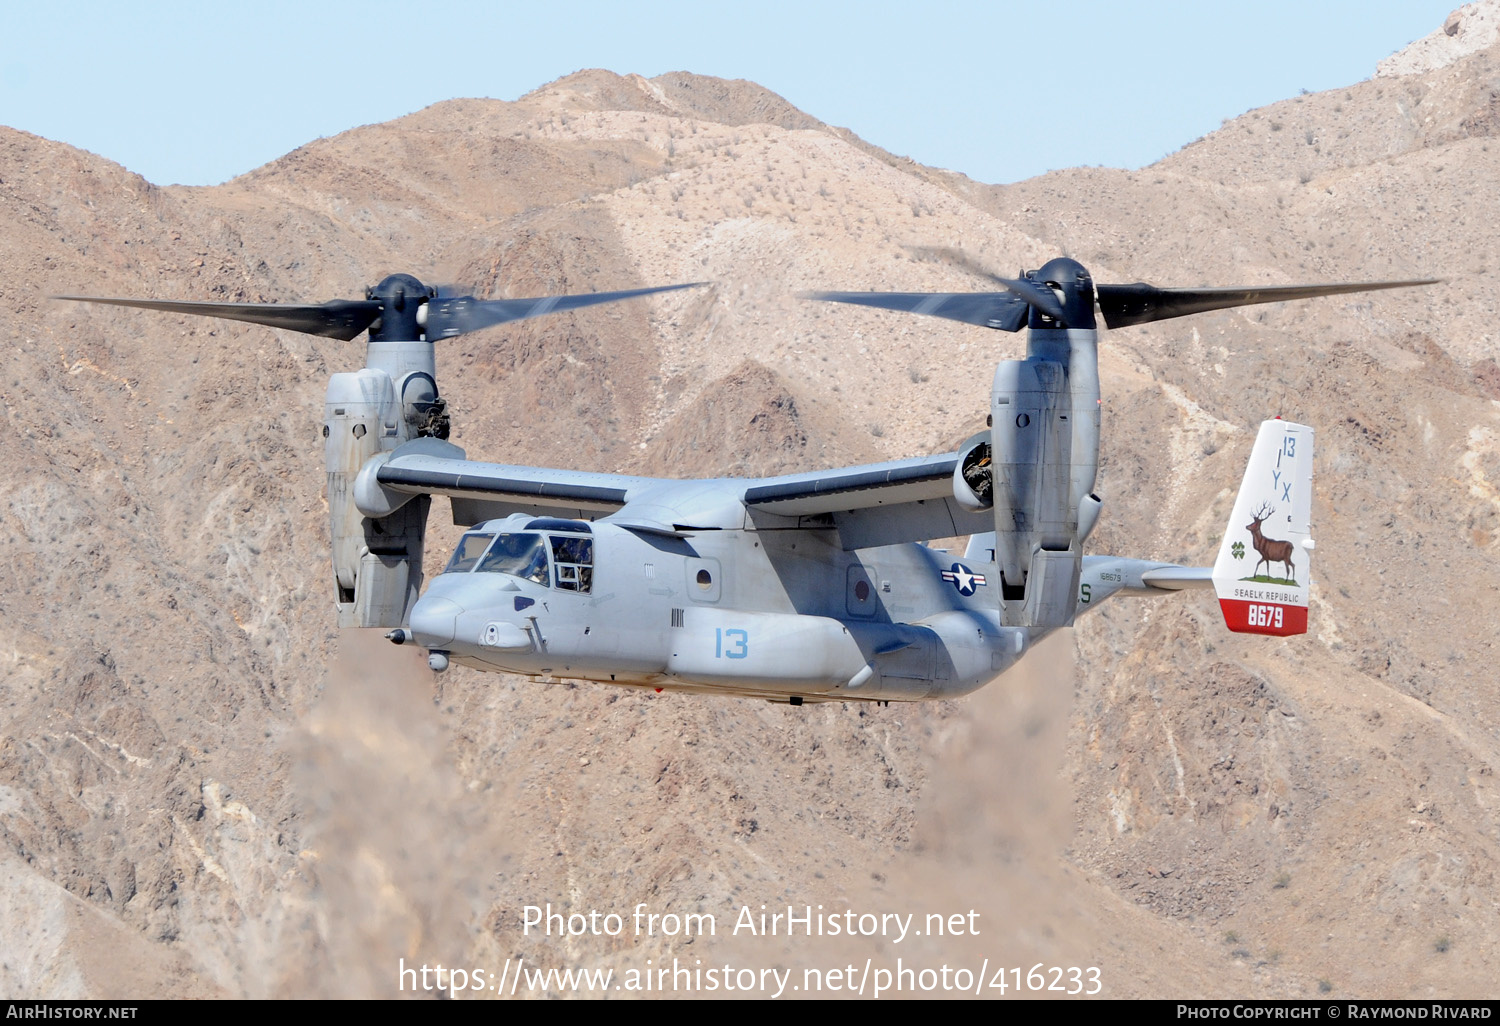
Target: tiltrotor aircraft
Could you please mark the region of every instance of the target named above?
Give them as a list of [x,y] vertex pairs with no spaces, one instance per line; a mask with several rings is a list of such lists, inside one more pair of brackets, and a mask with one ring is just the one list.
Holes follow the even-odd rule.
[[[436,671],[454,662],[484,670],[789,702],[935,700],[972,692],[1005,672],[1038,640],[1115,595],[1158,595],[1187,588],[1214,587],[1230,631],[1277,635],[1305,633],[1310,579],[1313,429],[1277,419],[1262,424],[1213,568],[1082,553],[1103,505],[1095,490],[1100,424],[1096,315],[1112,328],[1236,306],[1422,284],[1414,281],[1232,289],[1163,289],[1144,284],[1096,285],[1080,263],[1061,257],[985,293],[813,293],[808,298],[927,314],[1011,332],[1028,327],[1027,357],[1000,362],[992,381],[988,429],[948,454],[761,479],[673,480],[474,462],[448,440],[449,422],[436,381],[434,342],[508,321],[686,286],[518,300],[444,297],[406,274],[388,277],[362,300],[309,305],[195,303],[60,297],[235,319],[346,340],[368,330],[366,367],[329,380],[324,428],[334,592],[340,627],[388,627],[391,641],[424,646]],[[455,524],[471,525],[442,573],[420,594],[424,532],[432,495],[449,496]],[[961,559],[924,545],[928,540],[968,535]]]

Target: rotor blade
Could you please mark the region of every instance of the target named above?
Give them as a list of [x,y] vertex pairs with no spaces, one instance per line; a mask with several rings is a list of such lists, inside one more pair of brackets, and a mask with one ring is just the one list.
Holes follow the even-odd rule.
[[976,259],[963,250],[951,247],[907,246],[908,251],[922,259],[957,266],[970,273],[1001,285],[1049,317],[1060,320],[1064,317],[1064,311],[1059,299],[1045,284],[1023,278],[1017,279],[1004,278],[983,267]]
[[675,285],[611,292],[554,296],[526,299],[482,300],[471,297],[440,298],[429,301],[426,324],[426,333],[429,340],[448,338],[505,323],[650,294],[701,286],[707,282],[695,282]]
[[837,302],[929,315],[1014,333],[1027,322],[1028,300],[1013,292],[976,293],[806,292],[798,294],[801,299]]
[[1107,326],[1111,329],[1226,308],[1316,297],[1433,284],[1442,279],[1241,288],[1159,288],[1143,283],[1119,285],[1097,285],[1096,290],[1097,300]]
[[333,301],[315,305],[159,301],[79,296],[53,296],[54,299],[131,307],[242,321],[347,341],[352,340],[371,325],[381,312],[382,304],[376,300]]

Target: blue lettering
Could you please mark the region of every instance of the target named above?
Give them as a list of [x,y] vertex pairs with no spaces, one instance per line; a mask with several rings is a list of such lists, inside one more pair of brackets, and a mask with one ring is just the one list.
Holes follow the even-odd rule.
[[[744,659],[748,657],[748,631],[741,629],[730,629],[716,628],[716,658]],[[730,641],[731,646],[726,652],[725,647],[726,638]]]
[[729,629],[724,632],[726,637],[735,638],[737,635],[737,647],[730,649],[726,654],[729,659],[743,659],[748,657],[748,632],[741,629]]

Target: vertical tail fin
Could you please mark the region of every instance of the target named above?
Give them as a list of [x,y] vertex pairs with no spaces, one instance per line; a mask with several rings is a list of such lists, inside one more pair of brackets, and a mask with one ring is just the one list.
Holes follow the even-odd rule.
[[1261,425],[1213,570],[1212,580],[1227,625],[1231,631],[1283,636],[1307,633],[1311,554],[1310,511],[1312,495],[1313,428],[1275,419]]

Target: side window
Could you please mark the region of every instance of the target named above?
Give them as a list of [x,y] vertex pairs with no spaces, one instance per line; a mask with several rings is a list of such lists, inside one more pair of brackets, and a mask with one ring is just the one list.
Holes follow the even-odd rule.
[[590,592],[592,581],[592,538],[554,536],[550,539],[556,575],[556,585],[557,589],[586,593]]

